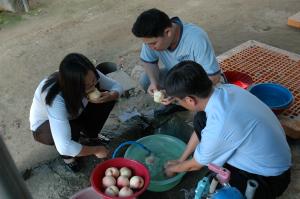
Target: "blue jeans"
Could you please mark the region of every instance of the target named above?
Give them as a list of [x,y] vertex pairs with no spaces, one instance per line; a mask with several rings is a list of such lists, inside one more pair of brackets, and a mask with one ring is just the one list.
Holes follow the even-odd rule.
[[[151,83],[149,78],[147,74],[144,71],[141,76],[139,80],[139,83],[142,87],[145,92],[147,92],[147,90],[150,85],[150,83]],[[163,81],[167,74],[168,70],[165,68],[161,68],[163,69],[159,69],[159,85],[162,86],[163,86],[164,82]]]

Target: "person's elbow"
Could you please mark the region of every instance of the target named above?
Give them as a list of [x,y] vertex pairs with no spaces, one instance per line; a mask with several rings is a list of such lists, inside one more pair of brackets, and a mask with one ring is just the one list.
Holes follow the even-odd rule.
[[215,85],[219,83],[221,79],[221,74],[220,73],[210,76],[209,77],[209,78],[212,82],[214,86]]

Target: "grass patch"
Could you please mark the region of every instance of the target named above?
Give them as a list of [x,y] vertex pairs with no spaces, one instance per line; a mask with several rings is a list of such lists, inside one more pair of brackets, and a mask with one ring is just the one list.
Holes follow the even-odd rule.
[[18,14],[7,12],[0,12],[0,27],[2,27],[12,25],[17,23],[22,20],[22,16]]

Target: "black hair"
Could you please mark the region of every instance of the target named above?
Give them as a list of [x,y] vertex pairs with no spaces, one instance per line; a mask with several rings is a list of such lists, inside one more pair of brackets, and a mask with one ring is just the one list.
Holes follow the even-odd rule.
[[200,98],[204,98],[208,97],[212,90],[212,82],[209,78],[207,74],[200,64],[193,61],[182,61],[173,67],[167,74],[164,84],[165,89],[168,96],[177,97],[181,99],[187,96],[196,96]]
[[137,37],[144,37],[148,38],[155,37],[163,36],[165,29],[169,27],[172,27],[172,23],[168,15],[165,13],[155,8],[152,8],[140,14],[137,19],[133,25],[132,29],[132,33]]
[[95,73],[97,80],[99,76],[93,64],[88,58],[81,54],[77,53],[71,53],[64,57],[60,64],[59,71],[54,73],[48,77],[42,89],[42,93],[49,87],[45,100],[47,105],[51,106],[54,99],[61,91],[62,96],[64,99],[67,111],[72,117],[77,116],[79,111],[82,106],[82,100],[85,95],[85,78],[89,70]]

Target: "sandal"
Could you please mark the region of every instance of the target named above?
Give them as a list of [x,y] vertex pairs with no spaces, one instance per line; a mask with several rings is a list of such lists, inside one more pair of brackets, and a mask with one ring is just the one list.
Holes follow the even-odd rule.
[[98,134],[98,139],[99,139],[104,142],[108,142],[106,143],[110,142],[110,138],[102,134]]
[[98,138],[88,138],[85,144],[89,146],[100,146],[107,145],[110,141],[111,140],[106,141],[108,140],[101,139],[97,137]]
[[75,173],[80,171],[81,168],[79,163],[75,158],[74,161],[73,161],[69,163],[67,163],[64,161],[66,168],[71,171]]
[[89,138],[88,136],[81,132],[80,133],[81,139],[81,143],[84,144],[93,146],[94,145],[105,145],[109,143],[110,142],[110,138],[102,134],[98,134],[98,137],[93,138]]

